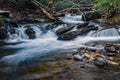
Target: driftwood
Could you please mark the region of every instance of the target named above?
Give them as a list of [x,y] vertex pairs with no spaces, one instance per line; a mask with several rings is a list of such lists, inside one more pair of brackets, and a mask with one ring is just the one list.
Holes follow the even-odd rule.
[[56,20],[56,18],[50,13],[49,12],[49,8],[48,8],[39,2],[35,0],[33,2],[34,5],[38,7],[38,8],[42,10],[42,11],[48,18],[52,20]]
[[[83,15],[84,20],[86,21],[86,17],[85,15],[84,12],[83,12],[84,10],[89,9],[92,10],[93,9],[93,5],[92,4],[89,4],[89,5],[83,5],[81,4],[81,5],[78,4],[73,2],[73,1],[63,0],[63,1],[66,1],[73,4],[73,5],[72,7],[58,11],[55,11],[50,8],[49,8],[36,0],[34,0],[33,3],[36,6],[47,16],[47,18],[52,20],[57,20],[57,18],[55,18],[61,16],[69,12],[69,11],[71,11],[71,10],[76,10]],[[60,2],[61,2],[61,1]],[[83,10],[83,11],[82,11]]]

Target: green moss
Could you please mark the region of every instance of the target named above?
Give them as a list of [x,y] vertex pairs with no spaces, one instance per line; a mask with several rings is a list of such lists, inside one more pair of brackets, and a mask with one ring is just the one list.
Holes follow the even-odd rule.
[[57,4],[55,4],[55,8],[58,10],[60,10],[68,8],[73,6],[73,4],[69,2],[63,1]]

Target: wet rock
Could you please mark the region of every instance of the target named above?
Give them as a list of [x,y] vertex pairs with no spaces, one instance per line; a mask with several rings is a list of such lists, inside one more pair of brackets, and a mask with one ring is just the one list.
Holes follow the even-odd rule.
[[99,57],[95,57],[93,61],[94,65],[95,65],[99,67],[103,67],[107,65],[107,60],[105,58]]
[[[86,21],[88,21],[101,18],[101,17],[100,13],[96,12],[87,12],[89,13],[85,13]],[[82,19],[84,20],[84,16],[82,16],[83,18]]]
[[25,30],[25,32],[29,38],[30,39],[35,39],[36,36],[35,35],[36,33],[33,28],[29,27]]
[[72,31],[59,35],[58,40],[71,40],[75,38],[79,35],[82,35],[87,33],[92,30],[97,30],[99,28],[97,27],[92,26],[88,26],[85,28],[80,29],[73,31]]
[[107,52],[105,54],[109,56],[113,56],[117,55],[118,52],[119,54],[119,46],[115,44],[108,43],[107,45],[106,43],[106,47],[105,45],[104,50]]
[[0,31],[0,40],[3,40],[7,38],[7,30],[3,28],[1,28]]
[[74,54],[76,55],[73,55],[74,60],[81,61],[82,61],[82,56],[78,54]]
[[18,27],[17,23],[11,23],[10,25],[14,28],[18,28],[19,26]]
[[61,28],[55,32],[57,33],[55,34],[59,35],[63,34],[73,29],[74,26],[67,26],[63,28]]
[[106,44],[106,46],[104,48],[106,52],[110,54],[111,53],[113,54],[110,55],[113,55],[115,53],[117,53],[118,47],[116,47],[112,44]]
[[79,33],[79,31],[70,31],[72,32],[68,32],[63,34],[58,37],[58,40],[71,40],[77,37]]
[[82,35],[87,33],[91,31],[92,30],[98,30],[98,27],[94,27],[92,24],[91,26],[87,26],[87,27],[80,30],[79,35]]
[[83,28],[87,26],[88,26],[89,23],[87,22],[84,23],[77,26],[77,29]]

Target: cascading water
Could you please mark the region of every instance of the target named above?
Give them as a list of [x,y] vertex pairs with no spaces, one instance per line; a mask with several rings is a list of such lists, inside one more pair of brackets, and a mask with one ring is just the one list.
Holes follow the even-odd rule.
[[111,36],[115,37],[119,37],[120,35],[120,34],[116,28],[109,28],[111,29],[106,29],[97,31],[93,31],[88,34],[88,36],[95,37],[113,37]]
[[[54,26],[52,22],[51,24],[19,24],[19,27],[16,28],[16,27],[9,28],[9,33],[8,31],[7,39],[4,40],[6,44],[7,43],[21,42],[23,42],[18,44],[12,45],[13,44],[5,45],[0,47],[2,49],[15,49],[16,51],[16,52],[11,54],[11,52],[7,52],[8,55],[4,56],[0,59],[1,62],[4,62],[11,65],[17,64],[17,63],[25,61],[31,59],[39,57],[47,54],[51,52],[53,52],[71,49],[76,48],[83,46],[86,47],[82,44],[89,42],[90,41],[105,41],[120,40],[119,34],[117,30],[114,28],[103,30],[96,32],[98,31],[93,31],[88,33],[87,36],[80,36],[73,40],[69,41],[63,41],[57,40],[57,38],[56,31],[61,28],[65,27],[67,24],[55,25]],[[74,16],[73,18],[75,19],[74,22],[79,23],[77,22],[82,20],[77,18]],[[75,29],[76,28],[72,28],[75,30],[70,30],[72,31],[76,30]],[[69,17],[71,16],[66,16]]]
[[79,16],[75,15],[77,16],[72,16],[71,14],[67,14],[63,17],[59,17],[59,19],[66,23],[76,24],[79,23],[84,23],[82,20],[82,15],[77,15]]
[[[31,25],[35,31],[36,33],[35,35],[37,39],[30,39],[26,38],[29,37],[24,33],[26,29],[27,28],[23,29],[24,26],[21,26],[23,27],[16,29],[19,30],[19,33],[22,29],[23,31],[21,32],[21,36],[15,39],[21,38],[23,42],[23,43],[15,45],[6,45],[1,48],[3,48],[12,49],[10,48],[15,49],[17,49],[17,52],[11,55],[4,56],[1,60],[2,61],[3,61],[10,64],[16,64],[22,61],[24,61],[30,59],[39,57],[47,54],[48,53],[53,52],[51,51],[65,50],[75,48],[82,46],[84,46],[80,44],[82,44],[90,41],[100,41],[98,40],[102,41],[107,40],[105,41],[119,39],[118,37],[115,38],[111,37],[107,38],[103,37],[96,38],[92,37],[79,37],[71,41],[61,41],[57,40],[57,34],[56,36],[55,31],[57,30],[57,26],[55,29],[49,30],[45,32],[42,32],[42,31],[39,25],[33,25],[33,26]],[[59,27],[65,26],[63,25],[59,25],[58,28],[59,30]],[[20,49],[21,48],[23,49]]]

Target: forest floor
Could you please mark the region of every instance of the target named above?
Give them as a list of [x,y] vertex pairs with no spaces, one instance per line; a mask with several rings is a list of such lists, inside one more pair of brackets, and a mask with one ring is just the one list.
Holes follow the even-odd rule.
[[[36,19],[46,19],[47,17],[46,16],[39,8],[33,7],[33,9],[31,8],[32,9],[22,8],[15,4],[10,2],[6,2],[6,0],[4,3],[0,4],[1,5],[0,8],[1,10],[10,11],[11,12],[10,17],[10,19],[17,20],[15,21],[24,20],[28,18],[33,17]],[[115,25],[120,24],[120,14],[119,16],[120,11],[118,11],[116,15],[115,15],[111,18],[107,20],[105,20],[105,22],[111,25]],[[104,20],[104,16],[102,19]],[[101,11],[104,12],[104,11],[105,10]]]

